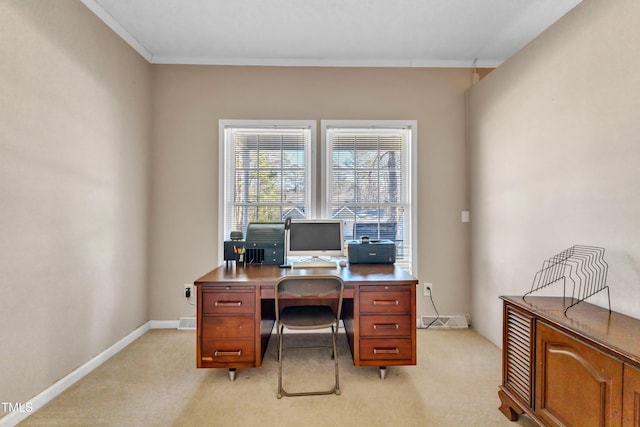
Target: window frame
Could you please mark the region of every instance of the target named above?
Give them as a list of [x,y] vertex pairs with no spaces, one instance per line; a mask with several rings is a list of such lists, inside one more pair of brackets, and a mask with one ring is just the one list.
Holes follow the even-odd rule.
[[308,180],[310,213],[309,218],[329,218],[330,183],[328,180],[331,166],[328,161],[327,128],[402,128],[410,130],[410,140],[408,150],[409,161],[407,166],[411,169],[408,173],[407,192],[410,198],[408,211],[410,231],[406,236],[409,241],[403,244],[410,249],[410,262],[409,267],[411,272],[416,272],[418,255],[417,240],[418,231],[417,208],[418,204],[417,193],[417,163],[418,129],[416,120],[320,120],[320,144],[317,143],[318,135],[318,120],[270,120],[220,119],[218,125],[218,152],[219,158],[218,185],[219,189],[218,200],[218,263],[222,264],[224,255],[223,242],[229,238],[225,234],[225,220],[227,213],[227,198],[228,194],[226,182],[229,168],[233,166],[234,156],[229,156],[230,149],[225,140],[225,131],[230,128],[273,127],[293,127],[308,128],[310,132],[309,150],[306,156],[309,168],[305,176]]
[[415,272],[418,255],[416,246],[418,229],[417,210],[417,120],[321,120],[321,136],[320,197],[321,204],[319,214],[325,217],[330,217],[329,202],[332,191],[329,178],[331,167],[329,156],[329,145],[327,139],[327,130],[333,128],[355,129],[380,128],[401,128],[410,130],[410,140],[407,154],[409,158],[408,166],[410,169],[407,174],[408,179],[407,186],[407,192],[409,199],[409,207],[408,211],[410,232],[408,234],[409,241],[404,243],[411,250],[409,267],[411,272]]
[[305,153],[306,163],[309,167],[305,174],[309,189],[309,203],[311,215],[315,216],[317,210],[316,206],[317,184],[316,180],[317,148],[317,120],[254,120],[232,119],[219,119],[218,124],[219,164],[218,179],[219,192],[218,197],[218,263],[222,263],[224,255],[223,242],[229,239],[225,232],[225,221],[227,213],[227,205],[230,199],[227,180],[231,169],[235,170],[234,162],[233,147],[228,146],[225,136],[226,130],[236,128],[240,129],[247,128],[308,128],[310,133],[309,151]]

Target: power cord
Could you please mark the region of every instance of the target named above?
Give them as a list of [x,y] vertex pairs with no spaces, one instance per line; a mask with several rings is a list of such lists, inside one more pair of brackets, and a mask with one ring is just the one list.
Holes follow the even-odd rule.
[[427,329],[436,322],[439,318],[439,314],[433,299],[433,293],[429,287],[429,297],[432,304],[434,310],[436,314],[436,317],[423,329]]
[[196,305],[196,303],[191,302],[191,288],[186,288],[185,291],[185,300],[188,304],[192,305]]

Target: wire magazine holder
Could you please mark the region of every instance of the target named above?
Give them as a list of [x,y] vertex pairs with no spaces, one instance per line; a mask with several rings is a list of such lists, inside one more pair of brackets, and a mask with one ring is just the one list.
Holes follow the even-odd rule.
[[572,283],[573,287],[570,297],[572,302],[569,306],[565,307],[564,313],[574,306],[606,288],[610,314],[611,310],[609,287],[606,283],[607,279],[608,265],[604,259],[605,248],[591,246],[575,245],[544,261],[542,268],[535,274],[531,290],[524,294],[523,298],[532,293],[561,281],[563,285],[563,301],[567,296],[567,279]]

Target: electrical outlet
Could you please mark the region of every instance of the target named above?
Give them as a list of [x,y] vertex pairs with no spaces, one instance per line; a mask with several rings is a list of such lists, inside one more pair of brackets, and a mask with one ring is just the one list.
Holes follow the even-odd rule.
[[184,284],[184,294],[185,298],[189,298],[192,296],[193,290],[193,284]]
[[424,283],[423,286],[423,295],[427,297],[430,297],[433,290],[433,284],[431,283]]

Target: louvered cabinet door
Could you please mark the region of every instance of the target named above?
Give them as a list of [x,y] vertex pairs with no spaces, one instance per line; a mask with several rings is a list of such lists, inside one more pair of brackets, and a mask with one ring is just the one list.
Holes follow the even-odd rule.
[[535,325],[533,316],[505,303],[504,310],[504,331],[503,370],[503,386],[519,399],[520,403],[530,408],[534,406],[533,371],[534,329]]

